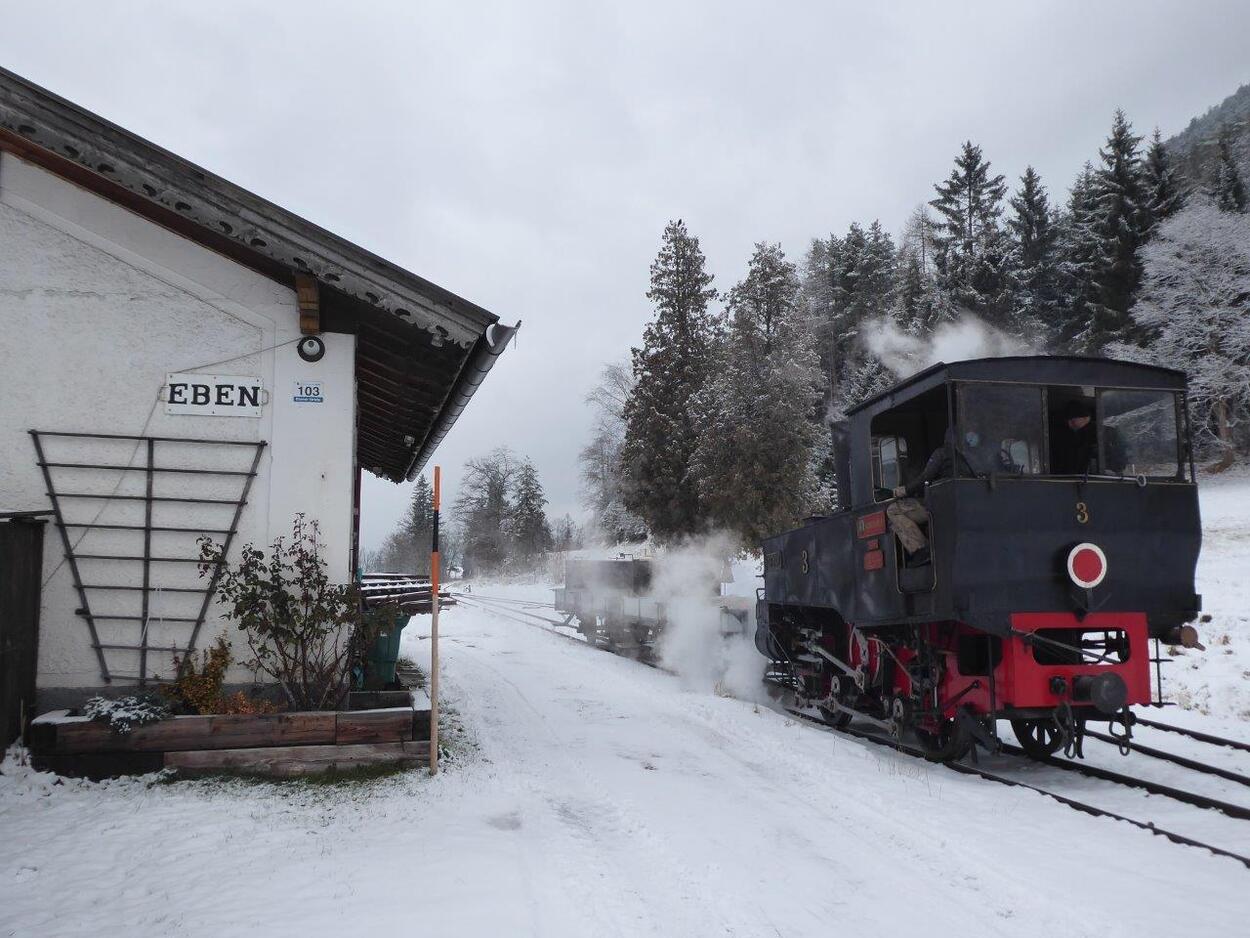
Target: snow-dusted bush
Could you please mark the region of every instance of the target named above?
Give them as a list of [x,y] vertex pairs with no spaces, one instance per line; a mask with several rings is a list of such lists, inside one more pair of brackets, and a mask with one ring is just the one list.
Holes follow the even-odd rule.
[[218,712],[218,705],[226,673],[232,661],[231,645],[224,635],[220,635],[214,645],[202,651],[198,666],[194,655],[179,656],[175,654],[173,662],[176,678],[169,684],[162,686],[161,692],[167,698],[186,707],[191,713],[200,714]]
[[217,595],[230,609],[223,617],[235,620],[253,657],[244,664],[272,678],[281,688],[292,710],[337,709],[348,691],[348,677],[354,661],[378,633],[382,617],[391,618],[393,613],[372,614],[363,609],[357,584],[331,585],[319,549],[317,522],[305,522],[303,514],[296,516],[289,545],[281,536],[272,543],[269,557],[249,543],[243,548],[237,565],[226,564],[223,549],[206,537],[201,539],[200,576],[208,576],[220,565]]
[[154,697],[145,695],[138,696],[134,695],[113,699],[96,696],[89,699],[85,704],[83,710],[84,715],[95,721],[106,723],[116,732],[123,735],[128,734],[132,728],[166,719],[171,716],[169,709],[159,700]]

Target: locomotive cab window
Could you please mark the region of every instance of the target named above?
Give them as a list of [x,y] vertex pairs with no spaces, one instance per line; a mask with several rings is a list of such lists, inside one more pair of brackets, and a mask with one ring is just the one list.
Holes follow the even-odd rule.
[[881,501],[892,498],[895,487],[911,485],[920,477],[931,453],[941,447],[948,422],[948,406],[945,386],[935,388],[874,417],[871,426],[870,455],[873,486],[876,500]]
[[1103,431],[1100,436],[1100,458],[1105,472],[1150,479],[1182,481],[1186,478],[1185,465],[1180,446],[1180,412],[1178,396],[1172,391],[1105,389],[1098,393],[1099,412]]
[[1173,391],[1155,390],[1055,386],[1047,388],[1049,442],[1049,472],[1054,475],[1081,475],[1121,477],[1143,477],[1147,479],[1182,481],[1187,477],[1187,464],[1181,444],[1182,410],[1179,396]]
[[1044,416],[1043,389],[1038,386],[976,382],[958,384],[957,389],[958,415],[954,442],[957,452],[956,465],[960,476],[986,477],[992,473],[1037,475],[1043,471]]
[[895,436],[874,436],[871,441],[871,453],[874,487],[879,491],[889,491],[903,483],[904,471],[908,455],[908,446],[906,438]]

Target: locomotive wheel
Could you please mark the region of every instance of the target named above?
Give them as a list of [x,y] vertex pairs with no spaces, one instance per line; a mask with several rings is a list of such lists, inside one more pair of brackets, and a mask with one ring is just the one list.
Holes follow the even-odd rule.
[[835,728],[842,728],[848,725],[852,719],[852,714],[847,711],[824,707],[817,707],[825,723]]
[[912,727],[913,720],[913,711],[910,701],[901,695],[895,695],[890,702],[890,708],[886,719],[894,726],[890,734],[899,740],[908,728]]
[[966,726],[959,719],[942,720],[936,727],[928,728],[921,726],[916,727],[916,736],[924,751],[926,760],[937,762],[955,761],[965,755],[971,747],[973,740]]
[[1022,748],[1031,758],[1042,760],[1055,754],[1063,746],[1063,736],[1058,726],[1050,719],[1014,719],[1009,722]]

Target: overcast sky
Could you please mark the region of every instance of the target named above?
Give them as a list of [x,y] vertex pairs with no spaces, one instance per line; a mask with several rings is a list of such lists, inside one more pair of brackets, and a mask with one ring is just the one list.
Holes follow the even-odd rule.
[[[0,2],[0,64],[484,306],[523,330],[437,454],[453,491],[462,460],[503,443],[534,458],[555,512],[579,513],[576,456],[589,427],[583,399],[604,362],[625,359],[648,317],[647,271],[667,219],[681,216],[699,237],[721,288],[741,278],[754,241],[778,241],[798,261],[812,238],[877,218],[893,232],[948,171],[961,141],[971,138],[1012,182],[1030,162],[1059,199],[1084,160],[1095,158],[1117,105],[1142,133],[1158,125],[1167,136],[1250,80],[1250,2],[897,3],[598,3],[250,2]],[[364,546],[377,547],[406,501],[408,489],[365,476]]]

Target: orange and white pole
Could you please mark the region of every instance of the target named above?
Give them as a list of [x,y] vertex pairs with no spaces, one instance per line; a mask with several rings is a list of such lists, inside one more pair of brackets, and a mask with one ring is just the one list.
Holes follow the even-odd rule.
[[441,467],[435,466],[433,472],[433,507],[432,530],[431,579],[432,618],[431,622],[430,727],[430,774],[435,775],[438,769],[439,723],[439,585],[440,581],[439,524],[441,477]]

